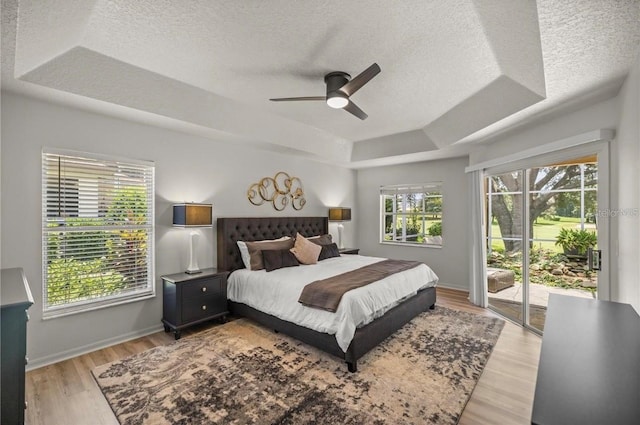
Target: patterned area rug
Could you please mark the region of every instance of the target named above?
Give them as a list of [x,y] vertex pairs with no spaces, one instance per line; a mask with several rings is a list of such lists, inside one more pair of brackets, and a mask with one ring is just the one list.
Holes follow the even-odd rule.
[[261,327],[246,319],[236,320],[165,346],[160,346],[122,360],[100,366],[93,370],[94,377],[121,424],[438,424],[456,424],[477,382],[504,325],[503,320],[437,307],[415,318],[395,334],[359,360],[357,374],[349,373],[344,362],[295,340]]

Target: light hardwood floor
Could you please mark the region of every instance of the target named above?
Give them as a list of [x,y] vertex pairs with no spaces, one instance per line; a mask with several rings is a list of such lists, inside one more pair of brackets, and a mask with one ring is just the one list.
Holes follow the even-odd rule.
[[[160,332],[148,336],[100,350],[65,361],[28,372],[26,379],[26,392],[28,405],[26,425],[119,425],[90,372],[96,366],[123,358],[159,345],[167,344],[173,341],[172,335]],[[460,421],[461,425],[474,424],[529,424],[541,343],[541,338],[511,323],[507,322]],[[495,316],[491,311],[472,306],[467,299],[467,293],[438,287],[438,305],[488,316]],[[208,326],[219,326],[213,323],[183,331],[184,336],[198,332]]]

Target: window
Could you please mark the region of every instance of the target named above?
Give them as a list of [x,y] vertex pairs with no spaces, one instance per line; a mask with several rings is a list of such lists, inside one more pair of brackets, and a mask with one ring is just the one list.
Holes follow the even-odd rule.
[[53,317],[148,297],[155,295],[153,270],[154,212],[154,165],[148,162],[115,159],[91,154],[44,150],[42,160],[43,304],[44,317]]
[[381,243],[399,243],[420,246],[442,246],[442,199],[441,182],[413,185],[384,186],[380,188],[381,214]]

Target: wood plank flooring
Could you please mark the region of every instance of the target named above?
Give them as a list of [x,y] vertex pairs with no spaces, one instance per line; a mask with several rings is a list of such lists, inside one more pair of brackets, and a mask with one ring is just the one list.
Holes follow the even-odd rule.
[[[28,372],[26,378],[26,393],[28,405],[26,420],[26,425],[119,425],[90,372],[96,366],[123,358],[159,345],[167,344],[173,341],[173,335],[159,332],[148,336],[100,350],[65,361]],[[541,338],[511,323],[507,322],[480,380],[463,414],[459,424],[529,424],[530,420],[539,354],[541,345]],[[438,288],[438,305],[488,316],[495,316],[489,310],[478,308],[469,303],[466,292]],[[198,332],[209,326],[219,326],[213,322],[183,331],[184,336]]]

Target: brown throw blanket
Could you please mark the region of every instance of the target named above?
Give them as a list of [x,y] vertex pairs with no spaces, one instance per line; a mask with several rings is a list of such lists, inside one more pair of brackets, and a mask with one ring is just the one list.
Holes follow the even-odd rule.
[[341,299],[346,292],[385,278],[393,274],[416,267],[423,263],[415,261],[395,260],[388,259],[372,264],[341,274],[325,279],[312,282],[305,286],[298,301],[306,306],[318,308],[332,312],[336,312]]

